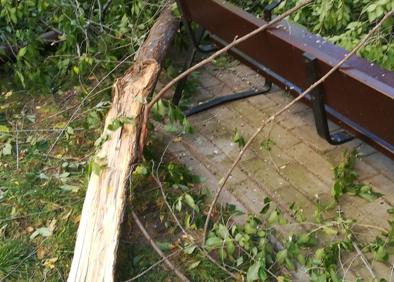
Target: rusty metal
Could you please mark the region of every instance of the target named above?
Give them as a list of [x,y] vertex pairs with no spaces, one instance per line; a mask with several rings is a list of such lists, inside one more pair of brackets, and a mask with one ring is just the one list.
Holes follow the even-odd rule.
[[[394,159],[394,73],[385,70],[357,56],[354,56],[320,86],[324,91],[324,97],[325,109],[329,118],[352,133],[388,155]],[[343,49],[330,43],[298,26],[287,21],[283,21],[276,25],[266,30],[231,50],[231,54],[295,96],[299,94],[310,85],[303,55],[307,53],[316,58],[316,69],[317,77],[321,77],[340,61],[347,52]],[[265,24],[265,21],[254,16],[231,4],[219,0],[179,0],[187,21],[192,21],[197,23],[207,30],[218,44],[224,45],[234,40],[236,36],[240,37]],[[310,95],[304,99],[305,103],[310,104]]]

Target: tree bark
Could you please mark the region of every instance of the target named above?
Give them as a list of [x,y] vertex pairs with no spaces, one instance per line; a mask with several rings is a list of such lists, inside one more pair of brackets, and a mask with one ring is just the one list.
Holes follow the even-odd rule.
[[[142,115],[147,98],[153,91],[159,74],[160,66],[173,37],[178,27],[178,20],[171,15],[170,6],[167,6],[162,12],[160,16],[152,28],[148,37],[140,48],[133,65],[121,78],[116,80],[113,86],[113,102],[106,118],[104,131],[102,137],[105,141],[95,158],[95,165],[96,171],[91,174],[81,216],[71,269],[69,274],[68,281],[114,281],[118,243],[126,204],[128,182],[139,157],[139,142]],[[121,121],[122,126],[112,131],[107,126],[114,124],[114,120]]]

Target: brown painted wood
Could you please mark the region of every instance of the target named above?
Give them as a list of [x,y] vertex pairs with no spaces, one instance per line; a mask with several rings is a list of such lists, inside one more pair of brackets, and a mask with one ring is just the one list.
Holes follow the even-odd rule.
[[[385,70],[355,55],[345,65],[326,80],[321,87],[325,93],[325,102],[331,117],[342,126],[348,128],[356,135],[362,138],[388,155],[394,158],[394,73]],[[261,64],[278,74],[301,89],[306,89],[308,85],[303,55],[305,51],[318,59],[318,75],[323,76],[332,67],[340,61],[346,53],[344,49],[334,45],[296,25],[285,21],[257,35],[246,42],[238,45],[236,49],[253,59],[255,63],[247,63],[256,70],[256,63]],[[197,22],[213,34],[226,42],[232,42],[236,36],[242,36],[267,23],[266,22],[234,6],[223,1],[213,0],[180,0],[188,19]],[[300,94],[290,90],[295,95]]]
[[[106,139],[95,158],[95,162],[103,167],[97,172],[92,172],[89,182],[79,226],[71,269],[69,274],[68,281],[114,281],[120,230],[125,210],[128,184],[139,155],[139,139],[141,127],[141,119],[146,99],[153,91],[159,74],[160,66],[172,39],[178,27],[178,21],[171,14],[169,5],[162,13],[152,28],[150,34],[140,49],[133,65],[121,78],[117,79],[113,86],[113,101],[106,118],[105,128],[101,136]],[[109,130],[108,126],[115,120],[121,118],[132,120],[114,131]]]

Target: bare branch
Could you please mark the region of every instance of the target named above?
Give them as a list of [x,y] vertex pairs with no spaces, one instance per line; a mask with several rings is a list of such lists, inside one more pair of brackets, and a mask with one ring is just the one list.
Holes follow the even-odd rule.
[[164,261],[164,262],[175,274],[178,278],[182,281],[190,282],[190,280],[172,264],[165,255],[156,244],[147,231],[142,224],[138,217],[134,211],[132,211],[132,215],[137,225],[146,239],[151,245],[154,250],[160,255]]
[[178,254],[180,251],[181,250],[177,250],[163,258],[160,259],[160,260],[153,264],[149,267],[135,276],[129,279],[124,281],[125,282],[130,282],[136,280],[144,275],[155,268],[157,266],[161,264],[165,259],[169,259],[169,258],[174,256]]
[[230,276],[235,279],[239,278],[233,273],[229,271],[212,257],[204,248],[199,245],[196,241],[184,228],[178,219],[173,210],[167,199],[164,189],[164,188],[159,178],[158,171],[163,161],[164,156],[171,142],[169,142],[165,148],[161,156],[160,161],[156,169],[155,173],[152,172],[152,177],[159,187],[164,201],[171,215],[183,234],[194,244],[196,244],[196,246],[201,253],[209,260],[214,264],[225,272]]
[[354,240],[352,243],[352,244],[357,253],[360,257],[365,266],[371,275],[374,281],[377,278],[370,265],[367,259],[363,253],[362,253],[357,244]]

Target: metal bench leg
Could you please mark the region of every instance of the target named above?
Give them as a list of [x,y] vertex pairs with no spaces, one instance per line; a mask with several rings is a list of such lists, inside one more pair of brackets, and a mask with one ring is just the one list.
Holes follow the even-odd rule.
[[[321,86],[317,87],[310,92],[310,100],[314,116],[315,124],[318,134],[323,138],[330,144],[335,145],[339,145],[351,141],[354,137],[348,134],[346,131],[342,130],[335,133],[330,133],[324,102],[324,93]],[[307,74],[309,81],[311,84],[318,80],[316,69],[316,58],[310,55],[311,54],[304,53],[304,57],[305,61]]]
[[[194,33],[191,24],[185,17],[183,12],[181,3],[177,1],[179,9],[181,10],[182,22],[190,39],[190,45],[189,49],[182,71],[183,72],[190,68],[193,64],[197,52],[202,53],[208,53],[218,50],[211,45],[200,45],[206,31],[201,27]],[[225,103],[250,97],[267,93],[271,90],[272,86],[272,82],[266,79],[265,83],[263,88],[259,90],[250,90],[237,93],[234,93],[220,97],[214,98],[187,110],[183,113],[187,116],[198,113]],[[172,100],[173,104],[178,105],[182,97],[184,88],[187,81],[187,76],[181,80],[177,83],[174,95]],[[275,5],[271,10],[275,7]]]

